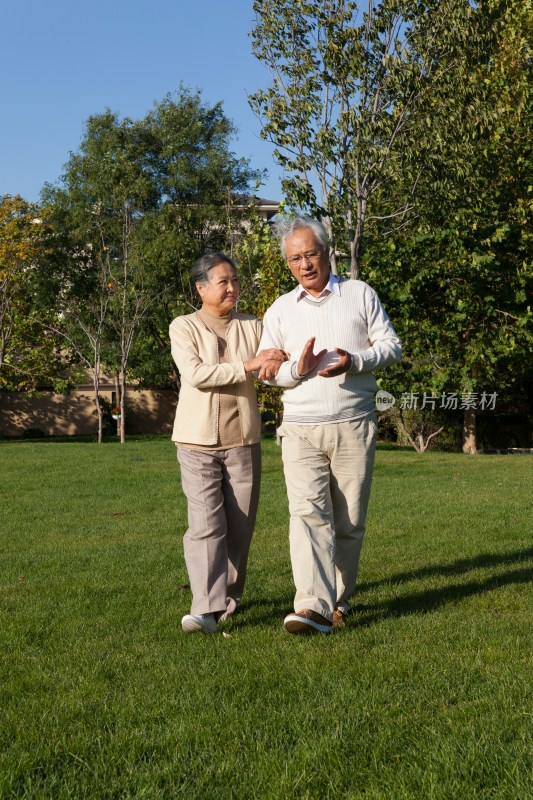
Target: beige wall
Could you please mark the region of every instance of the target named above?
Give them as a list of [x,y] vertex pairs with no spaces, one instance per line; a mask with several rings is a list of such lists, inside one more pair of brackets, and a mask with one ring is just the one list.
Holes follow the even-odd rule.
[[[20,393],[0,392],[0,434],[7,436],[22,436],[27,428],[36,428],[51,436],[66,435],[85,435],[97,432],[97,418],[93,395],[88,390],[77,390],[66,396],[44,391],[37,397],[30,397]],[[171,433],[177,400],[177,394],[170,390],[151,391],[130,389],[127,394],[126,432],[130,434],[147,433]],[[111,391],[100,391],[102,398],[112,401]]]

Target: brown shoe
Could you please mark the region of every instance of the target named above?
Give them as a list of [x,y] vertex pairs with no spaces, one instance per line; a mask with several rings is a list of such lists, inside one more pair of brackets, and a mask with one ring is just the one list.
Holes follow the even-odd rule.
[[292,634],[332,633],[333,627],[332,622],[328,619],[320,614],[312,610],[307,609],[290,614],[284,619],[284,626],[287,631]]
[[346,625],[347,617],[346,613],[339,609],[335,609],[333,613],[333,627],[336,628],[344,627]]

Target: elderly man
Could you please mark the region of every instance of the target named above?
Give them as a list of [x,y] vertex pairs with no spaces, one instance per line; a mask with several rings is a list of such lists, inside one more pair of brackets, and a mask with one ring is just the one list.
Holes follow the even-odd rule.
[[[282,252],[298,284],[294,290],[278,298],[266,312],[259,350],[274,348],[284,351],[288,356],[274,379],[266,382],[283,388],[284,421],[279,429],[290,514],[290,550],[295,588],[294,611],[284,619],[285,630],[292,634],[327,633],[344,624],[349,610],[349,598],[354,593],[371,485],[377,428],[374,399],[377,384],[372,373],[400,360],[401,344],[375,291],[362,281],[340,278],[330,273],[328,237],[322,225],[308,217],[283,218],[276,226]],[[268,366],[264,365],[257,377],[264,380]]]

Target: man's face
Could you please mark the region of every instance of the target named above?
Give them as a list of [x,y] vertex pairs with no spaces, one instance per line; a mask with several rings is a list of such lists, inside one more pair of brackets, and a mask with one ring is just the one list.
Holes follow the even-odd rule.
[[325,287],[329,279],[330,269],[329,258],[321,243],[310,228],[303,228],[297,230],[286,239],[285,244],[287,262],[292,273],[301,286],[314,296],[318,296]]

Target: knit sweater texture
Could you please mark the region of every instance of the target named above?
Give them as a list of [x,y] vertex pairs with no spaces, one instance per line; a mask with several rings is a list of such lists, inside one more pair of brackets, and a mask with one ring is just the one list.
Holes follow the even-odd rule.
[[262,326],[260,321],[251,316],[231,311],[231,323],[226,327],[227,362],[220,362],[218,338],[197,313],[175,317],[169,328],[173,358],[180,372],[181,386],[172,437],[174,442],[216,447],[220,440],[218,427],[220,420],[220,389],[229,385],[234,385],[243,445],[255,444],[260,441],[260,418],[252,373],[246,373],[244,363],[255,355],[261,335]]
[[[372,412],[377,384],[373,373],[398,361],[401,354],[401,344],[376,292],[365,282],[342,278],[339,283],[340,295],[330,294],[317,301],[304,297],[297,302],[296,289],[278,298],[266,312],[263,322],[264,328],[259,350],[272,347],[283,349],[290,359],[281,365],[278,376],[269,383],[283,388],[284,423],[303,424],[322,424],[358,418]],[[302,379],[297,379],[296,367],[305,343],[312,337],[316,337],[314,353],[324,349],[328,351],[315,370]],[[318,376],[317,372],[337,360],[336,347],[346,350],[352,357],[352,367],[344,374],[329,378]]]

